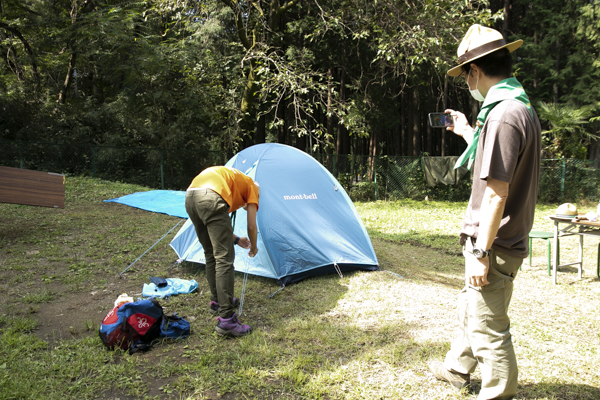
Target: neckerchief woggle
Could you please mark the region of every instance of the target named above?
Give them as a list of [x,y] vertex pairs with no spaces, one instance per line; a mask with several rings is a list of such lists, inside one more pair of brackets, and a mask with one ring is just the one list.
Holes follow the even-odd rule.
[[501,101],[514,99],[523,103],[528,109],[533,117],[533,111],[529,99],[522,86],[514,76],[503,80],[490,88],[484,101],[481,109],[477,117],[476,127],[474,131],[473,141],[471,143],[459,158],[453,169],[457,169],[461,166],[468,160],[468,169],[470,170],[475,158],[477,148],[480,134],[489,113]]

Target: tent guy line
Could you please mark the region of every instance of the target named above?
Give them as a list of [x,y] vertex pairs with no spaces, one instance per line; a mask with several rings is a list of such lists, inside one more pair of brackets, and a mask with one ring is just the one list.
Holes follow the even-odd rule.
[[184,221],[184,219],[180,219],[175,226],[174,226],[166,233],[156,242],[141,255],[125,269],[118,275],[120,276],[130,268],[140,259],[154,247],[161,241],[182,222]]

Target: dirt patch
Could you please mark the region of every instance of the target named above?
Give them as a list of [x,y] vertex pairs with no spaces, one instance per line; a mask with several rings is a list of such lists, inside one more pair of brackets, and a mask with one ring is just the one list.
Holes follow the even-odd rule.
[[[122,277],[118,275],[158,239],[143,234],[145,228],[158,226],[166,232],[179,219],[112,204],[68,204],[65,209],[24,208],[25,206],[1,204],[4,217],[0,223],[0,302],[5,305],[0,312],[6,315],[18,315],[32,318],[37,322],[36,335],[50,344],[62,339],[77,338],[83,335],[97,335],[97,328],[119,294],[141,295],[143,284],[149,273],[156,271],[157,263],[168,266],[176,257],[175,252],[166,252],[170,237],[161,243]],[[99,219],[96,208],[110,206],[115,211]]]

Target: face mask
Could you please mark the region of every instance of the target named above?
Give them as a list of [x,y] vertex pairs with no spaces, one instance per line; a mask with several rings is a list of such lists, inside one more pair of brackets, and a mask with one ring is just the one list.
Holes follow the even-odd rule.
[[470,93],[474,99],[480,102],[484,101],[485,99],[485,98],[480,92],[478,89],[479,74],[478,76],[475,90],[472,90],[469,88]]

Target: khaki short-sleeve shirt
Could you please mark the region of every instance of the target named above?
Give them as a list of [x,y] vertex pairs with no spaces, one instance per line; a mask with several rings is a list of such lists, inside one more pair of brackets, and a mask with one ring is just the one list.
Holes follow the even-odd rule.
[[487,177],[509,183],[509,192],[499,230],[492,247],[504,253],[515,257],[526,258],[529,252],[528,243],[528,235],[532,227],[538,192],[541,146],[541,128],[536,112],[531,113],[524,104],[515,100],[505,100],[496,105],[489,114],[481,132],[474,165],[472,191],[465,217],[461,234],[477,238],[479,227],[481,203],[487,184]]

